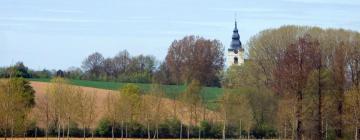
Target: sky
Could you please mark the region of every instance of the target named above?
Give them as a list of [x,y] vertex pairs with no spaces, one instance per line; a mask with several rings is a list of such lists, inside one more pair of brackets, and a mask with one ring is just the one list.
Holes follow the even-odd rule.
[[207,38],[220,40],[225,48],[229,48],[235,17],[236,17],[241,40],[247,49],[246,44],[250,37],[265,29],[272,28],[277,28],[283,25],[300,25],[317,26],[325,28],[342,28],[351,30],[360,31],[360,0],[355,0],[0,0],[0,67],[12,65],[18,61],[22,61],[29,67],[36,70],[47,69],[67,69],[72,66],[80,67],[83,60],[90,54],[97,51],[107,57],[112,57],[122,50],[128,50],[131,55],[154,55],[160,61],[165,58],[169,45],[176,39],[180,39],[187,35],[198,35]]

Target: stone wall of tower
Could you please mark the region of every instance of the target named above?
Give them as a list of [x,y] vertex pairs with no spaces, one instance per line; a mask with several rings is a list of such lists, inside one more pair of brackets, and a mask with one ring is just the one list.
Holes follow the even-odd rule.
[[[226,65],[229,67],[233,65],[241,65],[244,63],[244,51],[240,51],[236,54],[232,51],[228,51],[227,54]],[[234,62],[234,58],[237,57],[238,59],[238,63],[236,64]]]

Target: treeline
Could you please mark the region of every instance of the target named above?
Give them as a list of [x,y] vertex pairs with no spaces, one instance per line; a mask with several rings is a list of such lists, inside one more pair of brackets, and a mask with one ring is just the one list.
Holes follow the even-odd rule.
[[126,50],[120,52],[112,58],[104,58],[100,53],[96,52],[88,56],[83,62],[82,67],[85,73],[80,77],[83,79],[92,80],[115,81],[120,82],[147,83],[151,83],[153,74],[155,72],[156,66],[156,60],[154,56],[147,56],[141,55],[132,57]]
[[174,40],[169,49],[165,61],[161,62],[157,60],[154,56],[148,55],[131,56],[128,51],[124,50],[119,52],[113,57],[105,58],[101,53],[97,52],[91,54],[83,60],[81,67],[71,67],[66,70],[46,70],[36,71],[29,69],[21,62],[7,68],[0,68],[0,77],[8,78],[10,74],[10,69],[15,69],[20,72],[14,76],[28,78],[49,78],[58,76],[71,79],[90,80],[113,81],[118,82],[141,83],[149,83],[174,84],[181,85],[190,83],[194,79],[198,80],[202,85],[209,86],[214,86],[221,87],[221,73],[224,67],[224,48],[220,41],[207,39],[196,36],[187,36],[179,40]]
[[45,70],[38,71],[30,69],[23,64],[23,62],[17,62],[15,65],[7,67],[0,67],[0,78],[9,78],[11,74],[14,77],[32,78],[50,78],[54,75],[56,75],[56,71],[54,70],[52,71],[44,69]]
[[[164,91],[160,85],[152,85],[151,89],[145,93],[140,90],[136,85],[128,84],[123,87],[117,92],[104,93],[107,98],[103,101],[99,100],[95,91],[84,92],[82,88],[70,85],[67,80],[57,77],[52,80],[45,93],[41,95],[37,93],[37,99],[35,103],[34,91],[27,81],[22,78],[13,78],[0,80],[0,111],[2,115],[0,119],[0,136],[5,137],[78,137],[101,137],[142,138],[224,138],[255,137],[256,133],[252,132],[252,113],[245,96],[228,92],[222,97],[222,101],[216,110],[222,114],[215,115],[205,108],[206,104],[201,95],[202,87],[199,81],[194,80],[188,85],[186,90],[177,97],[179,103],[163,104],[170,99],[165,99]],[[240,121],[240,124],[231,125],[233,121]],[[103,115],[99,116],[99,110],[104,111]],[[172,112],[166,112],[166,108],[171,108]],[[99,106],[99,102],[104,102],[104,106]],[[187,120],[182,117],[187,116]]]
[[[187,36],[182,39],[173,41],[168,51],[165,62],[156,61],[155,56],[144,56],[142,55],[131,57],[127,50],[119,52],[114,58],[104,58],[101,54],[97,52],[90,55],[84,60],[82,66],[84,73],[81,77],[82,79],[93,80],[100,80],[124,82],[149,83],[154,82],[164,84],[185,84],[189,83],[194,79],[198,80],[202,85],[211,86],[221,86],[221,79],[220,74],[224,66],[224,46],[217,40],[211,40],[196,36]],[[75,71],[68,71],[69,74],[78,72]]]
[[260,128],[268,127],[277,130],[278,137],[285,138],[300,139],[358,139],[359,127],[359,118],[358,114],[360,110],[359,102],[360,92],[359,88],[360,66],[360,34],[357,32],[339,29],[323,29],[315,27],[293,26],[286,26],[276,29],[271,29],[263,31],[250,39],[249,44],[249,61],[240,67],[231,67],[226,74],[225,82],[227,87],[232,88],[246,88],[250,94],[257,93],[262,96],[255,102],[251,102],[254,112],[254,118],[257,122],[255,127]]

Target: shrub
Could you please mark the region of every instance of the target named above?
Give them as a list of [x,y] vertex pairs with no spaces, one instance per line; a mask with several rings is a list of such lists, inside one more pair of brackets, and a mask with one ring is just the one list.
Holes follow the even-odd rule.
[[177,119],[166,119],[164,122],[159,125],[159,137],[164,138],[175,138],[179,137],[180,132],[180,128],[181,122]]
[[111,137],[111,125],[110,121],[106,119],[102,119],[102,121],[101,119],[95,131],[95,133],[97,136],[104,137]]

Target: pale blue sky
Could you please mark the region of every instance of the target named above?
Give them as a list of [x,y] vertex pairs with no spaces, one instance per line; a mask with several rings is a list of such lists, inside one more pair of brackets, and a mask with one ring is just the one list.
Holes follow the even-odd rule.
[[234,24],[234,13],[237,13],[238,26],[241,40],[245,45],[249,38],[264,29],[277,27],[290,24],[351,29],[360,31],[360,0],[246,0],[0,0],[0,66],[7,66],[18,61],[22,61],[32,69],[66,69],[71,66],[79,66],[86,56],[96,51],[100,52],[106,57],[111,57],[121,50],[127,49],[132,55],[145,54],[150,54],[155,56],[160,60],[164,59],[170,44],[174,39],[180,39],[186,35],[192,34],[220,40],[226,48],[230,45],[232,31]]

